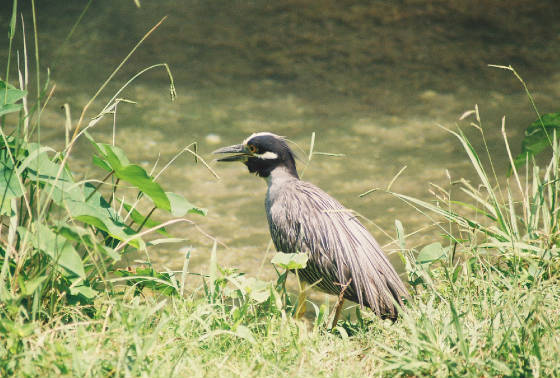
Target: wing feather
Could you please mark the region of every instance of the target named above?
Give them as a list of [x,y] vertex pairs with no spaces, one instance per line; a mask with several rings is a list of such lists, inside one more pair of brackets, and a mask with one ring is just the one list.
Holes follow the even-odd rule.
[[367,306],[379,315],[395,318],[398,310],[395,304],[402,305],[402,299],[408,294],[400,278],[374,238],[352,213],[336,200],[314,185],[300,180],[294,180],[272,199],[267,196],[267,213],[271,235],[277,250],[288,253],[300,251],[309,253],[308,267],[301,271],[301,277],[312,283],[322,278],[317,286],[324,291],[338,295],[342,286],[351,282],[343,294],[346,298]]

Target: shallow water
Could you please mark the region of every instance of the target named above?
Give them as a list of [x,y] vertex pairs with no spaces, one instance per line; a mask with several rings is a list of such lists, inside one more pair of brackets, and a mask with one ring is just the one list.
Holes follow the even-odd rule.
[[[303,175],[369,220],[364,222],[389,253],[394,250],[395,220],[401,220],[407,232],[423,230],[409,239],[409,247],[417,247],[438,237],[427,218],[382,192],[359,199],[358,195],[374,187],[386,187],[398,170],[408,166],[391,189],[429,201],[430,182],[449,188],[448,169],[453,180],[474,175],[458,141],[436,125],[452,128],[459,123],[479,148],[482,140],[468,120],[458,122],[458,116],[478,103],[487,140],[499,172],[505,172],[506,158],[500,132],[501,118],[505,114],[513,152],[518,152],[523,129],[536,118],[518,81],[507,71],[486,67],[490,64],[512,64],[529,84],[542,113],[556,111],[560,86],[560,66],[557,56],[560,47],[559,2],[553,1],[468,2],[448,1],[353,2],[349,1],[142,1],[138,10],[132,1],[94,1],[84,19],[66,45],[61,44],[85,4],[79,2],[41,1],[38,10],[42,68],[51,67],[56,90],[41,120],[43,143],[62,145],[64,118],[60,105],[69,103],[75,120],[81,108],[145,32],[166,14],[168,19],[144,43],[93,105],[90,117],[135,73],[150,65],[167,61],[171,67],[178,95],[176,102],[169,101],[167,76],[162,69],[151,71],[133,83],[121,96],[137,102],[118,106],[116,140],[132,160],[150,169],[159,158],[158,169],[184,147],[197,140],[200,154],[211,162],[210,152],[219,146],[238,143],[255,131],[269,131],[286,136],[302,148],[301,156],[306,157],[312,132],[316,132],[315,151],[345,154],[341,157],[315,155]],[[192,202],[208,209],[208,217],[192,217],[200,227],[230,248],[218,250],[220,263],[263,278],[271,278],[268,228],[263,206],[266,185],[240,165],[211,165],[222,178],[217,181],[202,164],[197,164],[185,153],[167,170],[160,180],[168,190],[182,193]],[[191,227],[174,227],[175,235],[191,239],[186,243],[151,251],[150,258],[159,266],[180,269],[186,247],[192,249],[191,270],[205,272],[211,240]],[[91,150],[82,142],[73,169],[88,173]],[[108,118],[97,125],[92,134],[100,141],[110,141],[113,121]],[[32,27],[28,9],[23,8],[27,30]],[[0,25],[7,25],[9,12],[1,11]],[[0,56],[5,57],[7,40],[0,41]]]

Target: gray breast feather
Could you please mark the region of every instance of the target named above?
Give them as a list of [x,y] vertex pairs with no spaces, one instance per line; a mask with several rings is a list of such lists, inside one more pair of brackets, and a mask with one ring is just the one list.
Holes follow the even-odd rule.
[[317,286],[324,291],[334,294],[338,294],[342,285],[350,283],[344,294],[346,298],[367,306],[381,316],[395,317],[397,310],[394,303],[402,304],[401,296],[407,298],[408,294],[400,278],[374,238],[352,213],[333,198],[312,184],[298,180],[283,183],[282,188],[276,188],[273,197],[268,193],[265,205],[272,238],[277,250],[288,253],[299,251],[309,253],[308,268],[301,271],[302,278],[312,283],[322,278]]

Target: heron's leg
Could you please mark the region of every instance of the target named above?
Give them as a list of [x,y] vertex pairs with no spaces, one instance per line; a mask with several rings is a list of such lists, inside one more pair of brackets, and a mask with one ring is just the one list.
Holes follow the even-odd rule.
[[352,280],[351,277],[348,282],[346,284],[342,285],[341,290],[338,297],[337,302],[334,308],[334,315],[331,324],[330,329],[334,328],[336,326],[342,310],[342,308],[344,301],[344,293],[350,284]]
[[298,319],[302,317],[305,313],[306,309],[306,293],[305,286],[306,286],[305,282],[300,280],[299,285],[299,292],[297,306],[295,314],[295,317]]
[[345,299],[343,297],[339,297],[336,304],[334,308],[334,316],[331,324],[330,329],[334,328],[336,326],[342,311],[343,305]]

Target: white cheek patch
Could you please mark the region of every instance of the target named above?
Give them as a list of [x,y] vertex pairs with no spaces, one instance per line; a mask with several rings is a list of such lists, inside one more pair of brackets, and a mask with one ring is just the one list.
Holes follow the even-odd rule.
[[270,151],[268,151],[262,154],[255,154],[254,156],[260,159],[264,159],[268,160],[277,159],[278,157],[279,156],[275,153]]

